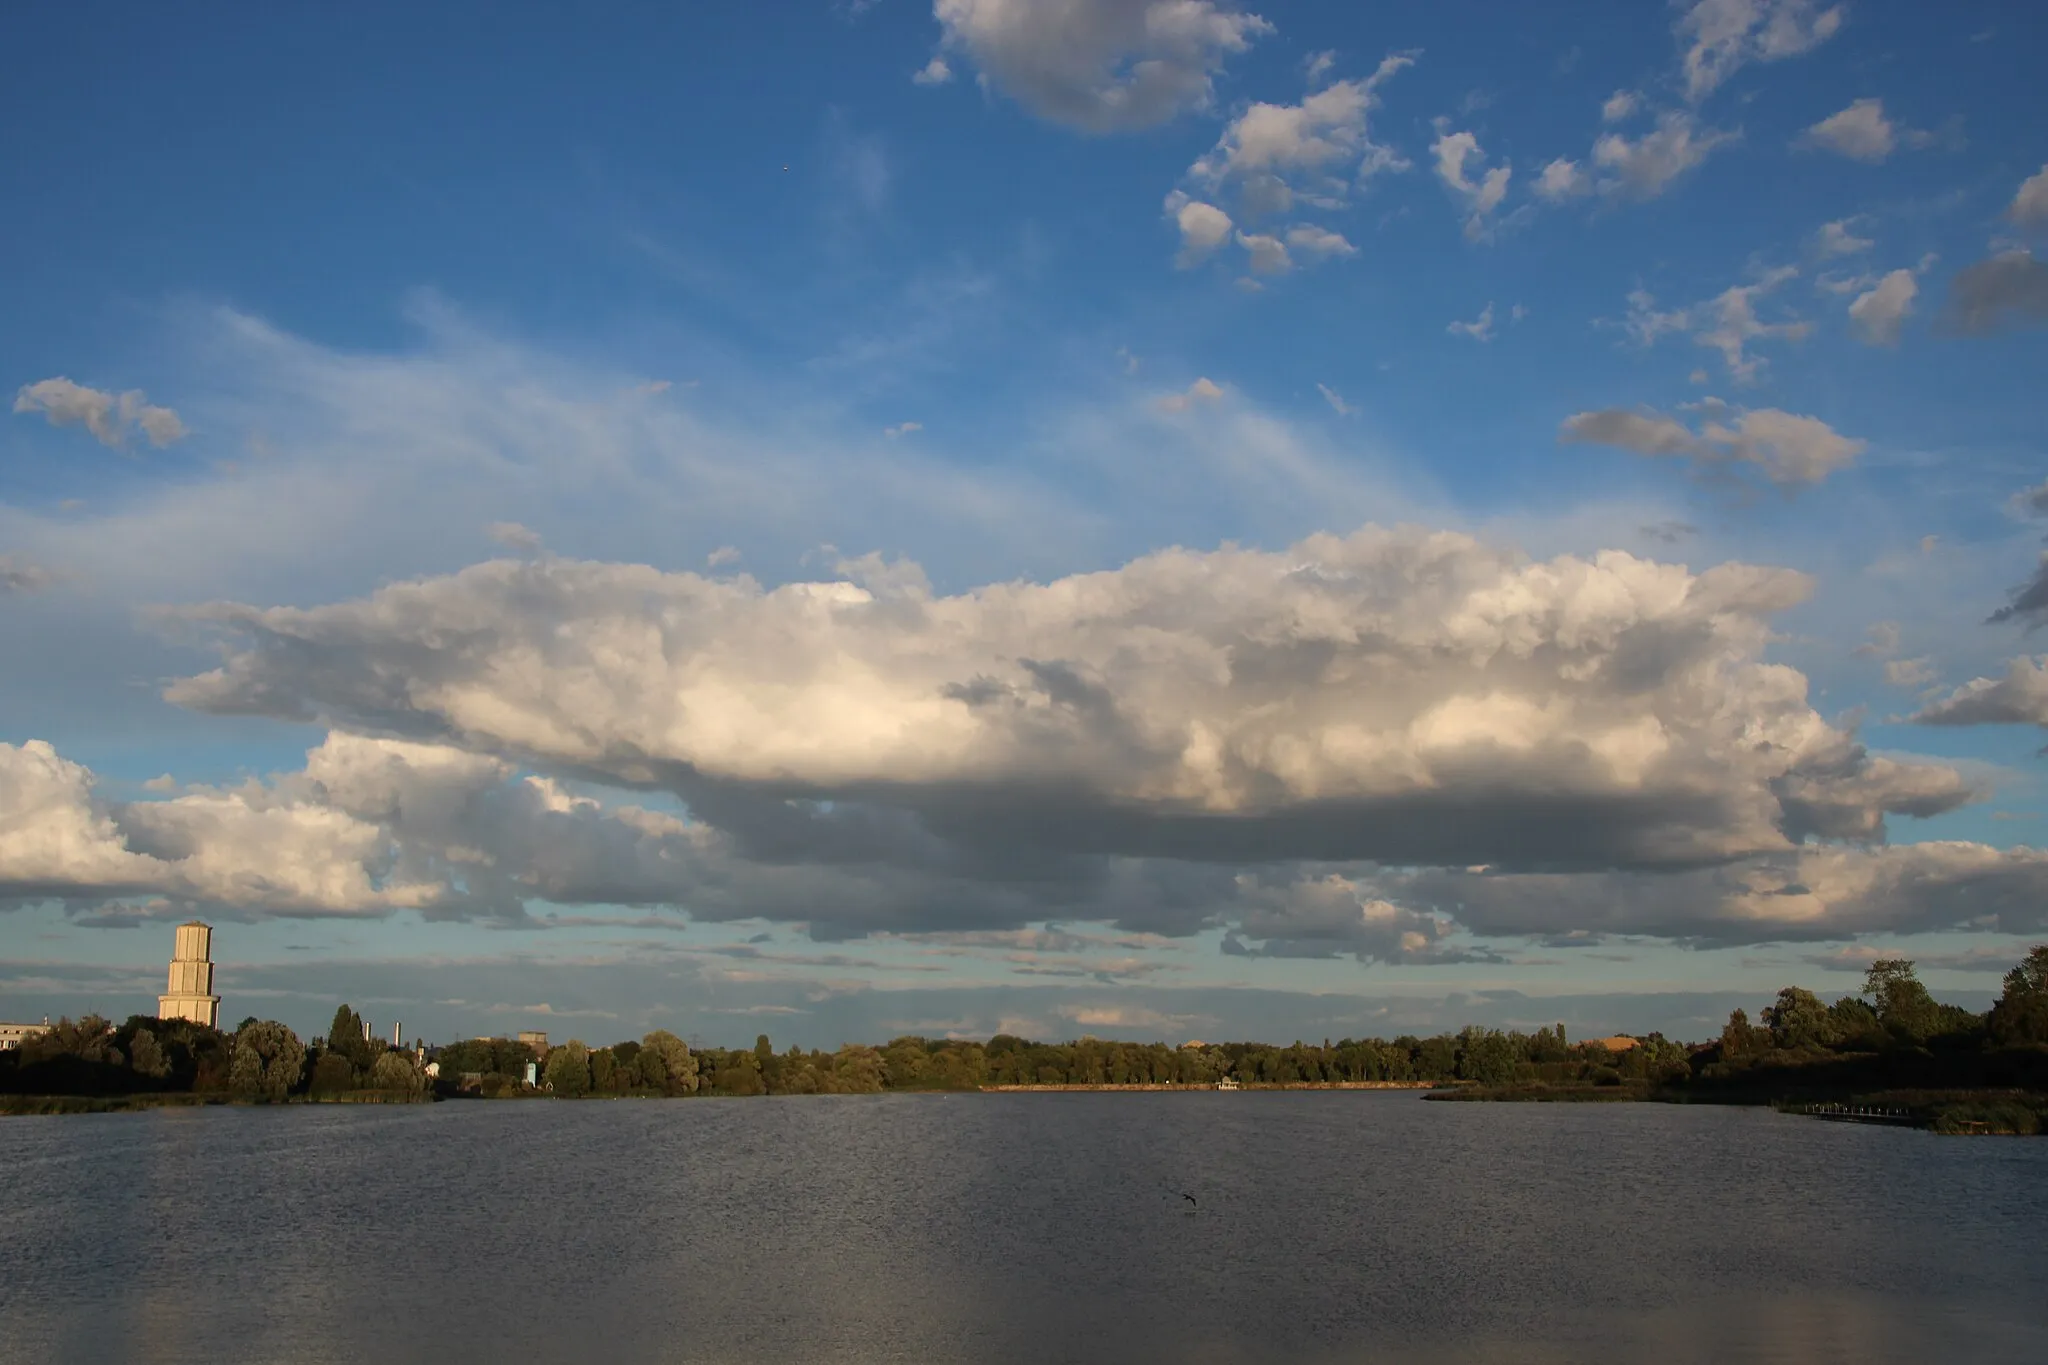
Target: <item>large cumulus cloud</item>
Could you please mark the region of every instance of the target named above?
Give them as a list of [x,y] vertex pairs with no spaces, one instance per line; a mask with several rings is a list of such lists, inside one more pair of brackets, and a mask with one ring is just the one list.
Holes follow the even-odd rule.
[[813,936],[985,931],[1084,919],[1173,936],[1220,928],[1247,954],[1439,963],[1488,955],[1485,939],[1592,932],[1749,941],[1953,925],[2023,927],[2044,859],[1967,843],[1886,847],[1891,818],[1937,816],[1975,795],[1953,767],[1874,754],[1810,707],[1802,674],[1768,660],[1771,614],[1805,595],[1801,575],[1733,563],[1699,573],[1617,552],[1537,561],[1456,534],[1370,529],[1270,552],[1169,550],[1099,573],[936,594],[913,564],[843,562],[841,581],[781,585],[540,556],[389,586],[364,599],[302,609],[217,604],[185,612],[225,632],[223,666],[173,685],[171,698],[195,709],[319,722],[331,731],[295,773],[126,803],[101,798],[88,771],[40,743],[0,747],[0,899],[211,907],[239,915],[527,916],[534,904],[670,907],[707,921],[763,918],[808,926]]
[[1805,595],[1800,574],[1733,564],[1698,573],[1616,552],[1535,562],[1452,533],[1368,529],[1348,537],[1316,536],[1284,551],[1161,552],[1105,572],[935,596],[912,566],[846,565],[858,582],[760,584],[607,563],[496,561],[314,609],[216,605],[197,613],[233,633],[225,666],[174,685],[171,699],[206,712],[275,715],[432,740],[614,782],[674,790],[708,821],[762,847],[852,838],[870,847],[933,840],[983,860],[1087,854],[1246,862],[1310,859],[1557,869],[1693,866],[1792,847],[1808,836],[1881,840],[1887,814],[1934,815],[1972,795],[1952,768],[1877,760],[1811,709],[1801,673],[1763,660],[1770,615]]

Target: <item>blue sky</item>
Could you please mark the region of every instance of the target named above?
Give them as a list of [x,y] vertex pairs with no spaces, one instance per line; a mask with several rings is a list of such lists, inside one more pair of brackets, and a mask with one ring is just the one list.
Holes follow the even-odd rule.
[[1946,996],[1978,1003],[2044,926],[2040,540],[2048,218],[2047,21],[2020,7],[1740,0],[1571,7],[1232,5],[1221,0],[884,0],[787,8],[618,6],[579,22],[484,6],[271,13],[213,25],[133,5],[88,28],[59,6],[16,6],[1,23],[30,64],[0,94],[5,194],[0,502],[0,1015],[147,1009],[173,920],[213,919],[229,1011],[317,1023],[341,996],[437,1036],[544,1022],[606,1038],[667,1022],[708,1041],[1019,1029],[1142,1036],[1380,1032],[1472,1021],[1711,1031],[1715,1014],[1794,980],[1843,992],[1872,955],[1904,951]]

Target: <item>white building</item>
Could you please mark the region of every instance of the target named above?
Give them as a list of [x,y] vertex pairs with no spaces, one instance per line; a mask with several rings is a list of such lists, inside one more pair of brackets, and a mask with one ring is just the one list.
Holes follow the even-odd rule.
[[159,1018],[188,1020],[210,1027],[217,1027],[220,997],[212,993],[214,965],[210,958],[211,927],[203,922],[193,921],[179,926],[176,931],[174,956],[169,965],[167,992],[159,997]]
[[50,1024],[46,1017],[40,1025],[24,1023],[0,1022],[0,1051],[13,1050],[19,1047],[24,1041],[45,1031]]

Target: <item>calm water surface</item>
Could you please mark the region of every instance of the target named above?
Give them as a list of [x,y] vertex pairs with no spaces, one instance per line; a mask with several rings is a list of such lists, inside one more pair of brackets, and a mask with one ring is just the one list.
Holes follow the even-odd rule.
[[206,1110],[0,1121],[0,1361],[489,1363],[575,1361],[1374,1362],[2045,1361],[2048,1348],[2048,1142],[1947,1139],[1722,1108],[1436,1104],[1385,1092],[917,1096]]

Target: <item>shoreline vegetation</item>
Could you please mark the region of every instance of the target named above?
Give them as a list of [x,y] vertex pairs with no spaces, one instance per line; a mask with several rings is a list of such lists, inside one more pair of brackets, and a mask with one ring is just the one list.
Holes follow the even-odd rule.
[[1454,1034],[1310,1043],[1127,1043],[1091,1038],[1049,1044],[1000,1033],[986,1042],[904,1036],[879,1046],[849,1044],[834,1051],[776,1050],[764,1034],[751,1049],[695,1049],[665,1030],[595,1049],[576,1039],[551,1047],[486,1037],[407,1051],[374,1042],[349,1006],[339,1007],[327,1036],[305,1044],[284,1024],[251,1018],[230,1033],[183,1021],[135,1016],[118,1026],[96,1016],[60,1022],[0,1057],[0,1114],[88,1113],[227,1103],[403,1103],[512,1098],[546,1099],[945,1092],[1015,1093],[1226,1090],[1423,1090],[1427,1100],[1474,1102],[1655,1102],[1754,1105],[1842,1121],[1901,1124],[1946,1133],[2048,1133],[2048,944],[2008,971],[1998,1003],[1983,1016],[1934,1000],[1905,959],[1873,962],[1860,993],[1826,1004],[1806,989],[1786,987],[1753,1023],[1738,1008],[1715,1041],[1683,1045],[1656,1033],[1569,1043],[1562,1024],[1528,1033],[1468,1027]]

